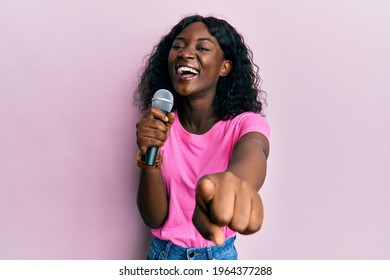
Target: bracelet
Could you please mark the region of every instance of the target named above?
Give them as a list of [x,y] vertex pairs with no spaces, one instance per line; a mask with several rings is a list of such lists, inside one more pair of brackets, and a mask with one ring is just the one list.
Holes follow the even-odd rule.
[[150,165],[146,165],[144,161],[144,157],[142,156],[140,151],[137,152],[136,161],[136,166],[139,168],[146,170],[160,168],[163,162],[163,157],[164,151],[161,153],[159,152],[156,159],[155,164],[151,166]]

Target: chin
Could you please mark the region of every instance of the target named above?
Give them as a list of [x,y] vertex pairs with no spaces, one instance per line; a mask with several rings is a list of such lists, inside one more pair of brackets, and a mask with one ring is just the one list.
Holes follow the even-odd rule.
[[178,95],[183,96],[187,96],[193,93],[194,91],[194,89],[193,88],[185,87],[186,88],[182,87],[175,87],[175,90]]

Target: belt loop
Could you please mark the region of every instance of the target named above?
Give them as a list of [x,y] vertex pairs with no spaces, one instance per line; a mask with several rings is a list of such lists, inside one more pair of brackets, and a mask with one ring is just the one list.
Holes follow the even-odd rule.
[[159,259],[166,260],[167,260],[170,249],[172,245],[172,242],[168,241],[162,253],[161,254],[161,258]]
[[207,256],[209,260],[213,260],[214,259],[213,254],[212,246],[208,246],[206,247],[207,255]]

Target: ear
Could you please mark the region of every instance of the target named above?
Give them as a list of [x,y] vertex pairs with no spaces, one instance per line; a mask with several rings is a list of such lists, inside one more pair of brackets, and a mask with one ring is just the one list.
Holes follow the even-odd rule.
[[232,62],[229,60],[224,60],[222,64],[221,70],[220,72],[220,76],[224,77],[227,76],[230,71],[231,71],[232,67]]

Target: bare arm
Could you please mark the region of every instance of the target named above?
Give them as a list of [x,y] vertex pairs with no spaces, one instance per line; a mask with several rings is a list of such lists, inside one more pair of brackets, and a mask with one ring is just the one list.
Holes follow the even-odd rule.
[[197,228],[204,238],[212,240],[218,245],[222,245],[224,241],[224,237],[220,227],[223,226],[229,226],[230,228],[243,234],[250,234],[258,231],[261,227],[263,220],[263,206],[261,198],[258,192],[264,182],[266,174],[266,162],[269,152],[269,143],[265,136],[260,133],[252,132],[241,137],[234,147],[233,154],[226,171],[219,173],[206,175],[197,182],[196,205],[193,217],[194,224]]
[[[146,170],[141,170],[137,196],[137,203],[139,211],[143,220],[146,225],[152,228],[159,228],[164,222],[168,213],[168,198],[161,171],[158,167],[154,169]],[[169,129],[173,122],[174,118],[174,114],[170,113],[166,116],[160,109],[150,108],[137,124],[137,144],[142,155],[145,155],[148,147],[152,146],[161,147],[168,137]]]
[[140,179],[137,196],[137,205],[140,213],[143,220],[146,225],[152,228],[159,228],[164,222],[166,218],[168,211],[168,200],[161,173],[161,169],[155,169],[153,170],[142,170],[140,175]]
[[266,163],[269,153],[269,143],[265,136],[260,133],[253,132],[245,135],[236,143],[227,171],[230,171],[238,177],[246,181],[257,191],[260,189],[264,182],[266,175]]

